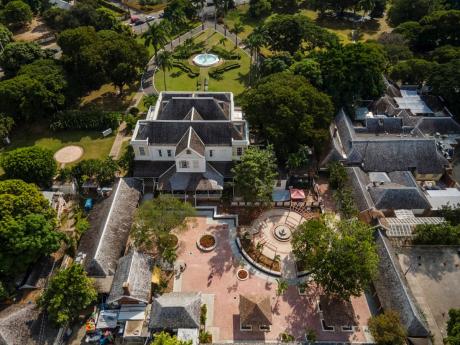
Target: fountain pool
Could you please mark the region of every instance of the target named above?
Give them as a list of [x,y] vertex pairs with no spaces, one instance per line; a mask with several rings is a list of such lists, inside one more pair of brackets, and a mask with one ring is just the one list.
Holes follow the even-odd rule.
[[193,59],[194,64],[200,67],[208,67],[212,66],[216,64],[220,61],[219,57],[217,55],[213,54],[203,53],[205,54],[200,54],[196,55]]

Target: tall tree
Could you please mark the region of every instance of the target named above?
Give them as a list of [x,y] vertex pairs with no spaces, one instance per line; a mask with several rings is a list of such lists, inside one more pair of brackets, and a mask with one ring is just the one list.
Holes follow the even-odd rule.
[[0,25],[0,53],[1,53],[8,43],[12,42],[13,40],[13,35],[11,31],[5,26],[1,24]]
[[252,32],[251,32],[243,43],[250,49],[251,60],[250,71],[250,85],[254,81],[255,71],[256,73],[259,66],[260,50],[265,42],[265,38],[262,32],[261,33],[261,28],[257,28]]
[[163,70],[164,84],[165,91],[167,91],[166,77],[166,73],[167,69],[169,71],[173,66],[173,57],[171,52],[166,51],[162,51],[157,57],[156,61],[157,67]]
[[154,334],[153,341],[149,344],[152,345],[190,345],[191,341],[183,341],[179,339],[174,335],[170,335],[170,334],[166,332],[162,332],[160,333]]
[[322,218],[305,222],[298,226],[293,235],[292,245],[294,254],[303,267],[311,273],[315,281],[321,285],[327,293],[335,295],[346,300],[351,296],[359,296],[370,284],[377,271],[378,257],[372,235],[372,230],[368,225],[357,220],[342,221],[336,224],[336,230],[331,227],[334,226]]
[[252,127],[259,135],[263,139],[272,144],[279,160],[283,163],[290,153],[297,152],[301,145],[309,145],[320,153],[322,144],[327,140],[329,135],[328,128],[334,112],[332,103],[329,97],[309,84],[304,77],[285,73],[277,73],[261,80],[255,87],[244,92],[241,96],[241,103],[247,118]]
[[236,21],[233,26],[229,31],[235,35],[235,48],[239,47],[238,46],[238,35],[244,32],[245,29],[243,24],[241,22],[237,21]]
[[382,75],[386,66],[386,61],[384,51],[376,45],[359,43],[357,44],[350,44],[318,53],[318,60],[320,64],[323,78],[323,84],[328,94],[331,95],[336,105],[341,106],[345,104],[351,104],[356,101],[363,99],[374,99],[382,94],[384,88]]
[[277,166],[275,157],[270,146],[267,150],[262,150],[255,147],[249,147],[243,154],[240,160],[233,169],[236,193],[242,196],[246,202],[259,202],[267,204],[271,201],[273,188],[276,176],[277,176],[276,171]]
[[384,313],[377,316],[371,317],[369,321],[369,328],[372,335],[377,345],[402,345],[406,344],[406,332],[404,328],[401,323],[400,318],[397,312],[392,310],[388,310]]
[[395,27],[402,23],[409,21],[419,21],[423,17],[438,9],[442,9],[441,1],[437,0],[394,0],[388,12],[388,19],[390,24]]
[[446,345],[460,345],[460,309],[450,309],[449,312],[449,319],[447,323],[447,334]]
[[168,195],[161,195],[153,200],[143,202],[138,209],[133,223],[132,236],[136,247],[150,250],[157,249],[162,255],[166,250],[170,249],[168,245],[169,237],[170,232],[174,229],[181,230],[185,229],[187,225],[187,217],[193,217],[196,213],[192,205],[188,203]]
[[142,35],[145,40],[145,46],[153,46],[154,52],[155,60],[157,60],[158,52],[165,47],[164,46],[168,41],[170,33],[170,28],[168,23],[164,21],[159,23],[155,22],[149,25],[148,30]]
[[248,12],[251,17],[256,18],[260,18],[269,15],[271,12],[272,7],[271,5],[271,1],[267,0],[250,0],[249,3],[249,8]]
[[56,173],[57,167],[56,161],[54,160],[52,151],[36,146],[20,148],[4,153],[1,158],[0,163],[5,172],[6,177],[12,179],[21,179],[27,182],[34,183],[42,187],[48,187],[51,183],[52,179]]
[[460,117],[460,59],[444,64],[436,65],[428,82],[428,83],[433,89],[433,93],[441,96],[445,99],[450,110],[456,115],[457,119]]
[[20,0],[15,0],[8,2],[0,13],[0,17],[3,23],[10,26],[15,28],[19,28],[24,26],[32,21],[33,14],[30,6],[26,3]]
[[83,267],[79,264],[74,263],[69,267],[60,271],[50,279],[48,286],[38,301],[39,306],[47,311],[49,319],[58,326],[70,326],[72,322],[78,318],[79,312],[83,310],[96,300],[97,296],[97,292],[94,286],[94,282],[87,275]]
[[437,64],[423,59],[410,59],[408,60],[402,61],[393,66],[390,73],[390,77],[395,81],[400,81],[404,83],[414,84],[422,86],[430,77],[433,71]]
[[5,180],[0,182],[0,241],[2,249],[0,252],[0,277],[11,277],[25,271],[29,265],[37,260],[43,255],[50,254],[59,248],[62,235],[55,230],[56,224],[56,217],[54,211],[42,194],[35,185],[27,183],[21,180]]
[[19,70],[21,66],[31,63],[36,60],[42,58],[46,58],[46,52],[37,44],[33,42],[13,42],[5,46],[2,54],[0,54],[0,65],[4,70],[6,74],[10,77],[15,75]]

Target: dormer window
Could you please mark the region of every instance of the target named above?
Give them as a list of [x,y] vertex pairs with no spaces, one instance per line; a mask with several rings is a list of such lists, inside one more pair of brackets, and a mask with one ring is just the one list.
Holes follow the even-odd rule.
[[160,150],[162,149],[158,150],[159,157],[162,157],[162,150]]
[[213,150],[209,150],[209,156],[212,157],[213,157]]
[[145,156],[146,155],[145,150],[145,148],[143,147],[139,147],[139,153],[141,156]]
[[191,154],[191,150],[187,149],[186,152],[186,154],[190,155]]

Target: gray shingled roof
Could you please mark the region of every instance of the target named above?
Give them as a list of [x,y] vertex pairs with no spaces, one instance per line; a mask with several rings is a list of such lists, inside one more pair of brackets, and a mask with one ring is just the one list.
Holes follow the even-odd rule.
[[126,281],[128,283],[129,295],[127,297],[147,304],[149,303],[151,287],[151,274],[153,266],[153,259],[147,255],[134,251],[129,254],[119,259],[109,296],[108,295],[107,303],[111,304],[125,297],[124,292],[123,285]]
[[201,294],[199,293],[171,292],[153,299],[151,308],[149,328],[153,331],[162,330],[169,330],[181,328],[199,328],[200,324]]
[[175,152],[176,156],[183,152],[186,149],[191,149],[202,156],[206,155],[205,154],[205,146],[203,142],[196,132],[193,128],[194,127],[189,127],[188,131],[187,131],[181,139],[176,146],[176,148]]
[[408,336],[415,337],[427,337],[429,333],[428,327],[424,321],[421,313],[405,281],[405,279],[390,243],[379,229],[376,236],[377,250],[380,258],[379,263],[379,270],[378,274],[374,280],[374,286],[377,292],[380,301],[384,309],[391,309],[399,312],[402,323],[407,330]]
[[200,191],[223,190],[224,178],[214,167],[207,163],[206,166],[206,171],[202,173],[177,172],[174,166],[163,175],[160,178],[158,182],[158,189],[165,191],[174,191],[172,190],[180,191],[184,190],[189,191]]
[[270,302],[270,297],[265,295],[255,294],[240,294],[239,299],[239,305],[240,321],[241,325],[248,326],[252,326],[255,328],[258,326],[267,326],[272,324],[272,312]]
[[433,135],[437,133],[441,134],[455,134],[460,135],[460,124],[450,117],[424,117],[420,119],[420,120],[416,128],[420,130],[423,134],[428,135]]
[[85,261],[85,268],[90,276],[103,277],[114,274],[117,266],[117,261],[120,257],[126,245],[129,235],[134,214],[141,196],[142,182],[133,178],[120,178],[110,197],[102,202],[102,205],[97,205],[94,216],[90,216],[91,227],[82,237],[78,250],[78,253],[86,254]]
[[152,161],[134,160],[134,166],[133,177],[143,178],[147,177],[152,178],[157,178],[166,172],[170,168],[175,165],[175,161]]
[[384,183],[379,183],[378,181],[374,184],[366,173],[357,167],[346,168],[352,185],[353,195],[359,210],[362,211],[372,208],[383,210],[408,209],[430,209],[430,204],[416,183],[411,173],[407,171],[400,171],[388,173],[385,179],[388,180]]
[[46,323],[40,340],[40,333],[42,330],[42,320],[43,314],[41,314],[39,309],[34,303],[26,304],[21,304],[17,303],[8,307],[0,312],[0,345],[51,345],[57,335],[58,330],[51,327]]
[[184,120],[193,108],[198,112],[203,120],[229,120],[229,112],[225,110],[224,102],[218,100],[211,96],[209,97],[174,97],[168,100],[163,99],[162,105],[157,118],[159,120]]
[[147,122],[140,122],[136,140],[143,140],[148,139],[150,144],[176,145],[191,126],[206,145],[223,145],[230,146],[232,143],[232,139],[236,134],[232,123],[227,121],[217,122],[212,122],[180,121],[176,122],[162,121],[151,121]]

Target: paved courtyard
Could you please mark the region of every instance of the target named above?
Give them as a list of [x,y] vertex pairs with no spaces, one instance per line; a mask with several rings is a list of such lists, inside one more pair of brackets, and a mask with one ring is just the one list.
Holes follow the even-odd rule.
[[[291,334],[298,340],[303,340],[307,329],[312,329],[316,331],[318,340],[364,342],[369,341],[369,333],[366,326],[370,313],[365,297],[353,298],[351,301],[357,324],[353,331],[323,331],[317,306],[317,301],[321,290],[312,285],[304,296],[299,295],[297,286],[289,286],[288,290],[280,297],[276,296],[277,283],[275,279],[255,270],[249,266],[239,254],[234,243],[235,230],[233,226],[204,217],[199,217],[190,224],[188,229],[180,234],[180,247],[178,251],[178,262],[186,262],[186,269],[181,275],[176,277],[174,284],[174,291],[193,292],[198,291],[203,294],[203,299],[208,307],[208,329],[213,335],[213,342],[223,342],[249,340],[276,342],[279,338],[280,333],[285,332]],[[270,332],[250,332],[240,331],[239,314],[239,295],[249,293],[269,296],[271,302],[273,323]],[[201,252],[196,245],[196,241],[205,232],[213,234],[217,240],[216,249],[208,253]],[[248,280],[239,281],[236,276],[236,272],[243,264],[250,272]]]

